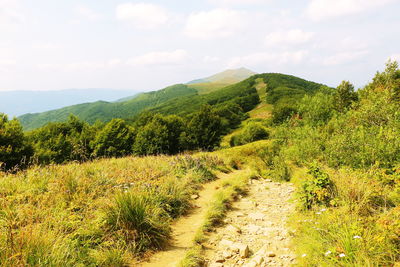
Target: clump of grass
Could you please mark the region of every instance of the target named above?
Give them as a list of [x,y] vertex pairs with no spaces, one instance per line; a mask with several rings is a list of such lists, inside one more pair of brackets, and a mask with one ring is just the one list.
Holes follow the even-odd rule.
[[96,266],[105,267],[122,267],[129,266],[129,257],[130,255],[126,252],[124,248],[120,248],[116,247],[117,248],[104,248],[99,250],[95,250],[91,252],[91,256],[93,259]]
[[168,221],[168,217],[164,210],[156,205],[155,201],[149,195],[137,194],[133,192],[128,192],[126,193],[122,193],[116,196],[114,205],[110,206],[106,211],[106,223],[118,235],[122,235],[126,242],[132,242],[135,252],[142,252],[146,249],[151,248],[162,248],[169,236],[170,232]]
[[181,267],[194,267],[203,266],[204,262],[204,260],[201,254],[202,254],[202,247],[199,245],[195,245],[187,252],[184,258],[179,264],[178,266]]

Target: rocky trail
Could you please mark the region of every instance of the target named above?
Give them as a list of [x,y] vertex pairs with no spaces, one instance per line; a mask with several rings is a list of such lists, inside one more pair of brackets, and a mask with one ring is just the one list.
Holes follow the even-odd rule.
[[172,226],[171,244],[165,250],[157,252],[150,258],[148,262],[136,263],[133,266],[149,267],[176,267],[184,257],[188,249],[190,249],[193,245],[193,241],[198,228],[200,228],[207,211],[207,206],[211,201],[216,191],[224,180],[237,173],[238,172],[233,172],[229,174],[221,173],[218,177],[219,179],[203,185],[203,189],[198,194],[198,199],[195,194],[192,198],[196,198],[193,203],[195,208],[188,214],[177,220]]
[[243,197],[237,202],[233,204],[233,209],[228,213],[223,226],[217,229],[215,233],[211,234],[208,241],[205,245],[206,266],[212,267],[247,266],[245,267],[268,266],[289,266],[293,264],[295,260],[295,256],[290,247],[291,242],[291,238],[286,225],[289,216],[294,212],[295,204],[290,201],[295,187],[289,183],[277,183],[270,180],[261,179],[259,180],[251,180],[248,196]]
[[[290,236],[286,224],[288,218],[294,211],[294,203],[290,202],[294,189],[293,185],[288,183],[277,183],[270,180],[250,180],[248,195],[239,197],[241,198],[232,205],[232,209],[228,212],[223,224],[208,235],[208,241],[204,244],[205,252],[205,265],[211,267],[246,266],[289,266],[294,263],[295,257],[290,248]],[[146,262],[138,263],[134,266],[149,267],[170,267],[177,266],[184,257],[187,250],[191,248],[197,229],[202,225],[208,206],[214,195],[224,180],[238,172],[228,174],[221,174],[218,180],[205,184],[203,189],[199,193],[199,198],[194,201],[195,208],[192,212],[176,221],[172,227],[172,241],[170,246],[165,250],[156,253]]]

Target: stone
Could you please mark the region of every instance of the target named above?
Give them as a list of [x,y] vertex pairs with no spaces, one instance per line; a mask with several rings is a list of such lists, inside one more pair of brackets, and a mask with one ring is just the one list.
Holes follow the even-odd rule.
[[250,251],[248,245],[242,244],[236,244],[236,246],[239,250],[239,253],[240,257],[244,259],[244,258],[248,258],[249,257],[249,253]]
[[225,258],[221,256],[220,256],[216,258],[215,262],[217,263],[221,263],[225,262]]
[[192,196],[191,194],[191,199],[195,200],[199,198],[200,196],[197,194],[193,194]]
[[223,258],[226,259],[230,259],[233,255],[232,251],[224,251],[222,255]]
[[249,224],[247,227],[248,232],[254,234],[256,234],[261,228],[262,227],[253,224]]
[[240,228],[239,230],[239,228],[232,225],[228,225],[226,228],[226,230],[227,230],[233,233],[238,233],[240,234],[242,232]]
[[236,215],[238,217],[244,217],[245,216],[244,213],[241,212],[237,212]]
[[276,254],[272,252],[268,252],[267,255],[269,257],[276,257]]
[[256,213],[251,213],[249,214],[249,218],[250,218],[257,221],[258,220],[262,220],[260,221],[264,220],[265,216],[263,213],[259,212],[254,212]]
[[229,247],[231,248],[232,246],[233,248],[234,242],[231,241],[226,239],[222,239],[220,242],[221,247],[222,246]]

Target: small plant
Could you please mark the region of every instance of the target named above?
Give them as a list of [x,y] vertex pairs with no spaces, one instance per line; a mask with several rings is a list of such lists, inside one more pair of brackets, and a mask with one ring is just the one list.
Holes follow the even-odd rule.
[[315,205],[324,205],[328,206],[333,204],[333,200],[335,192],[335,188],[333,183],[328,174],[322,171],[321,168],[314,164],[310,167],[308,172],[312,177],[312,179],[303,182],[301,188],[301,194],[300,199],[304,208],[311,209]]

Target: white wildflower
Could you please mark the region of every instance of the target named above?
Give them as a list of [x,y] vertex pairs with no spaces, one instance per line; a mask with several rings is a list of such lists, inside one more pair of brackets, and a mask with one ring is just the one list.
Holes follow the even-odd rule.
[[325,256],[328,256],[332,253],[329,249],[326,253],[325,251]]
[[324,208],[319,211],[324,212],[328,209]]
[[352,238],[357,239],[361,239],[361,236],[356,235]]
[[307,255],[308,254],[303,254],[302,257],[306,257]]
[[346,256],[344,253],[342,253],[338,255],[340,256],[338,257],[342,258]]

